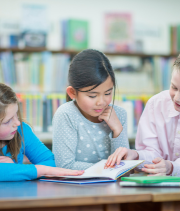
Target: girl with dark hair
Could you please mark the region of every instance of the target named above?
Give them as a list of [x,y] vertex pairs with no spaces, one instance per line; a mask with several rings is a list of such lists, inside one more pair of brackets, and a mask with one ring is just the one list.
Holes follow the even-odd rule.
[[56,112],[53,119],[53,150],[55,157],[56,166],[65,168],[82,170],[86,169],[102,159],[107,159],[109,155],[113,153],[119,146],[129,148],[129,145],[127,137],[127,121],[126,112],[124,109],[114,105],[110,105],[114,91],[115,94],[115,78],[113,70],[107,57],[102,53],[96,50],[88,49],[81,52],[75,56],[70,65],[68,78],[69,80],[69,85],[67,88],[67,100],[68,102],[60,106]]
[[[11,181],[30,180],[35,179],[42,176],[49,175],[63,176],[64,175],[79,175],[84,172],[79,171],[75,171],[64,169],[59,168],[55,168],[54,157],[52,153],[35,135],[29,125],[23,122],[19,108],[19,104],[16,95],[12,89],[4,84],[0,83],[0,181]],[[27,165],[23,164],[23,156],[26,155],[32,164]]]

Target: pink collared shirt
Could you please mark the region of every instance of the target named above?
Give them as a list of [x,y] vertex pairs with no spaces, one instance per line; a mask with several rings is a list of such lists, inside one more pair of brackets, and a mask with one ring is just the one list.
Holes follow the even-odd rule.
[[175,109],[168,90],[166,90],[152,97],[147,103],[139,122],[136,139],[135,144],[136,142],[136,149],[139,155],[139,160],[145,160],[151,162],[155,157],[160,157],[166,160],[170,160],[173,165],[173,169],[172,176],[180,176],[180,112],[176,111]]

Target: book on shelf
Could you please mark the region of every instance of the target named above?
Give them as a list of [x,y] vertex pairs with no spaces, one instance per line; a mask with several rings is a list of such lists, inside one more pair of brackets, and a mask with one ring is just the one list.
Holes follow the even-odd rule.
[[106,14],[105,15],[104,23],[105,25],[105,48],[107,51],[120,52],[124,52],[131,51],[131,50],[133,43],[133,39],[132,20],[132,15],[129,13],[108,13]]
[[170,41],[171,53],[174,54],[178,54],[180,51],[180,24],[176,25],[170,26],[170,31],[169,29],[170,33]]
[[81,50],[86,49],[88,48],[89,36],[89,22],[85,20],[69,19],[65,20],[63,20],[61,24],[62,24],[62,34],[63,44],[63,48],[73,50]]
[[46,178],[45,179],[41,179],[41,181],[52,182],[66,183],[79,184],[95,183],[104,182],[113,182],[117,180],[117,179],[131,170],[143,162],[145,161],[141,160],[122,160],[119,165],[116,165],[112,167],[105,169],[104,168],[107,160],[103,159],[89,168],[85,170],[84,174],[80,176],[64,176],[58,177],[46,176]]

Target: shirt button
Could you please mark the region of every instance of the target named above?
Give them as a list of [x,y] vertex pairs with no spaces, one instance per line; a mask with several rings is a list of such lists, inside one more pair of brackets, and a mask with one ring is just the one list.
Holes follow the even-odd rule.
[[175,153],[176,156],[180,155],[178,154],[180,153]]

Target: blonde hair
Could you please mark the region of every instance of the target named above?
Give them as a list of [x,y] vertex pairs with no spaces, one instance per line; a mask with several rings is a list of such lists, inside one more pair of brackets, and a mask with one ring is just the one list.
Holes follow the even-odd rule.
[[[0,126],[5,116],[7,107],[11,104],[17,104],[18,106],[18,110],[17,114],[20,122],[21,132],[22,130],[22,136],[18,133],[20,132],[16,132],[15,136],[9,141],[7,143],[7,153],[10,152],[13,160],[14,158],[16,163],[17,161],[17,157],[20,151],[22,144],[22,142],[24,142],[23,130],[22,125],[22,120],[21,116],[19,103],[16,95],[14,91],[8,86],[2,83],[0,83]],[[2,149],[0,149],[0,154],[4,155],[3,154]],[[0,142],[2,142],[1,139]]]
[[174,69],[173,67],[172,74],[174,71],[174,70],[178,71],[180,74],[180,53],[179,55],[176,59],[173,65]]

